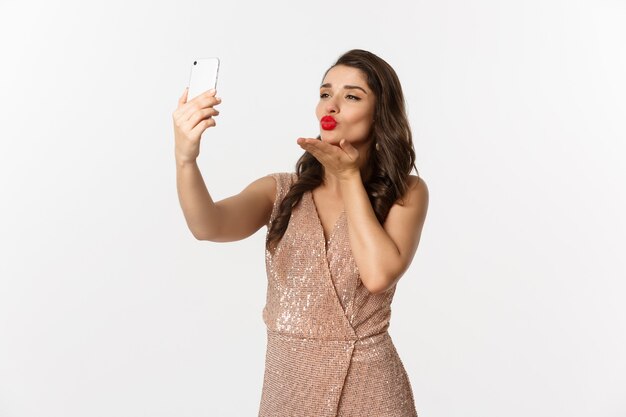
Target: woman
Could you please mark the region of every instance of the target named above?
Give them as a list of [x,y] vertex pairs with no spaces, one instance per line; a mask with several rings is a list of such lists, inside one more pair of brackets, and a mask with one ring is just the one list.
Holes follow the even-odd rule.
[[275,173],[254,181],[239,194],[214,203],[206,188],[196,163],[202,131],[215,125],[216,106],[220,101],[212,90],[187,103],[185,91],[173,113],[179,199],[189,228],[197,239],[218,242],[239,240],[251,235],[263,226],[267,226],[266,259],[268,282],[267,302],[263,314],[268,336],[264,380],[259,416],[416,416],[413,394],[407,374],[388,333],[391,303],[397,283],[412,261],[418,245],[428,206],[428,189],[423,179],[409,174],[415,167],[415,155],[401,87],[395,71],[382,59],[367,51],[351,50],[344,54],[324,75],[316,115],[320,123],[320,135],[316,138],[298,138],[297,143],[305,152],[297,162],[295,173]]

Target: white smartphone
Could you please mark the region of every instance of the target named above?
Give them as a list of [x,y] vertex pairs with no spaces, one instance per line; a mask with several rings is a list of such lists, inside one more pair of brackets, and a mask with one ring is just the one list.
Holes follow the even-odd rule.
[[208,58],[199,58],[194,60],[191,66],[189,81],[188,86],[187,102],[208,90],[216,88],[220,62],[218,57],[210,57]]

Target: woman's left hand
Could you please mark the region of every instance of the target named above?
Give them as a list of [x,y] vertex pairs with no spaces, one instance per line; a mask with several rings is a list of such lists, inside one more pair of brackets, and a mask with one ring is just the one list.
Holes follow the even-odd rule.
[[339,179],[347,179],[359,172],[359,161],[360,155],[357,149],[344,139],[340,141],[339,146],[333,145],[318,139],[310,138],[298,138],[297,143],[306,151],[312,154],[324,167],[327,172],[334,175]]

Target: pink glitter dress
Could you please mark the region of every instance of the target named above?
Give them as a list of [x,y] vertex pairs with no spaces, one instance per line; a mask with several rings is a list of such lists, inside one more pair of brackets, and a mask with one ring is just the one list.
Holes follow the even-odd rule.
[[[417,416],[409,379],[388,332],[392,302],[395,287],[382,294],[371,294],[363,285],[349,245],[347,217],[344,212],[339,216],[327,243],[311,193],[307,191],[293,211],[286,232],[273,254],[266,246],[266,262],[268,282],[266,305],[262,312],[268,336],[263,387],[259,412],[259,417],[413,417]],[[276,197],[268,228],[276,216],[280,203],[297,177],[295,173],[271,173],[277,184]]]

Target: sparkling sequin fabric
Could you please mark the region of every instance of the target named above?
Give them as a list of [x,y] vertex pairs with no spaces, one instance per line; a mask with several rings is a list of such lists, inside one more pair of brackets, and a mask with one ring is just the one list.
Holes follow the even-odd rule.
[[[268,281],[266,306],[263,310],[263,319],[267,327],[267,346],[264,378],[259,417],[417,417],[412,391],[408,377],[388,332],[392,301],[395,287],[382,294],[371,294],[362,284],[349,244],[347,219],[344,211],[337,221],[327,243],[311,193],[307,191],[293,211],[285,234],[273,253],[266,247],[266,262]],[[277,214],[279,205],[296,177],[296,173],[276,173],[271,175],[277,182],[276,197],[268,228]]]

